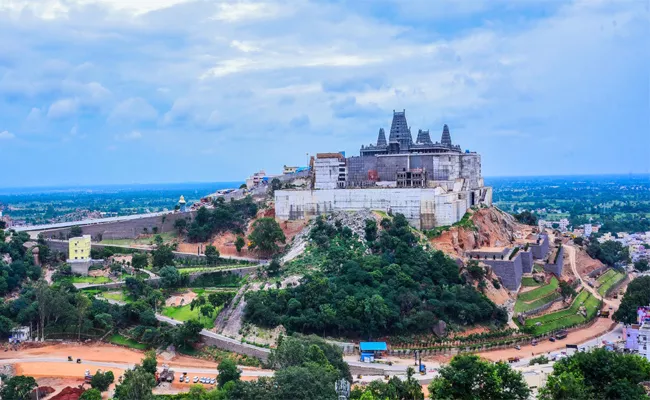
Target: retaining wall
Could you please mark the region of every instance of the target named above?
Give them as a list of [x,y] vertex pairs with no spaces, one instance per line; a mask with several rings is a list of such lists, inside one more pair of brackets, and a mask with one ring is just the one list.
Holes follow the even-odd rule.
[[626,274],[626,276],[614,285],[609,288],[606,292],[604,296],[604,297],[608,297],[614,292],[618,291],[622,285],[623,286],[625,283],[629,282],[629,278]]
[[534,309],[519,313],[517,314],[526,317],[545,311],[558,301],[562,301],[562,296],[558,296],[557,298],[541,306]]
[[589,277],[594,278],[598,276],[607,269],[610,267],[607,265],[603,265],[603,266],[596,269],[587,274]]
[[270,354],[270,349],[255,346],[244,343],[239,343],[231,339],[229,340],[211,336],[201,333],[201,342],[205,344],[217,347],[225,350],[258,358],[263,361],[267,361]]
[[540,234],[541,238],[540,243],[533,243],[529,246],[532,253],[534,259],[544,259],[549,250],[549,237],[545,234]]
[[[162,216],[155,216],[136,218],[128,220],[102,223],[89,224],[80,226],[84,235],[90,235],[96,241],[100,241],[100,239],[132,239],[143,233],[145,228],[151,233],[156,226],[159,233],[174,231],[174,222],[179,219],[184,218],[192,220],[196,213],[195,211],[183,213],[177,212],[171,212]],[[67,238],[71,228],[67,227],[43,231],[46,238],[55,239]]]
[[519,250],[519,254],[521,254],[522,262],[522,272],[525,273],[532,273],[533,265],[533,255],[530,248],[526,251],[523,251],[523,248]]
[[521,284],[521,280],[523,272],[522,263],[522,257],[519,251],[512,260],[502,260],[498,259],[494,260],[490,259],[479,260],[483,263],[490,266],[495,274],[500,277],[504,287],[512,291],[518,291]]
[[564,248],[562,245],[558,250],[559,253],[553,263],[549,262],[544,265],[544,271],[555,274],[558,278],[561,276],[564,264]]

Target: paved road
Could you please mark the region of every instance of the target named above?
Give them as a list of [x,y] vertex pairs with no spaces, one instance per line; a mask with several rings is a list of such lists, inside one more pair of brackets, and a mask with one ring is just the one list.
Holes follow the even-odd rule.
[[162,211],[164,212],[159,212],[143,214],[137,214],[125,216],[112,217],[93,219],[89,219],[77,221],[65,222],[49,224],[22,226],[12,228],[18,232],[24,231],[26,232],[47,230],[52,229],[69,227],[77,225],[81,226],[86,225],[92,225],[113,222],[118,222],[150,217],[160,216],[173,213],[172,211]]

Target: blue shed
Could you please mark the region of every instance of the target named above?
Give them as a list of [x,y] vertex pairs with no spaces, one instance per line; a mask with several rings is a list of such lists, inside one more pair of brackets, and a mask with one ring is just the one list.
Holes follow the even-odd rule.
[[386,342],[362,342],[359,344],[360,354],[360,361],[365,362],[371,362],[377,358],[381,358],[383,354],[387,351],[387,346]]

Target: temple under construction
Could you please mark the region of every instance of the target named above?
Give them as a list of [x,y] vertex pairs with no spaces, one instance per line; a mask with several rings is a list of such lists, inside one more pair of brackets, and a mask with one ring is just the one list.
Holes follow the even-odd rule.
[[384,129],[380,129],[376,143],[361,147],[360,155],[346,158],[343,153],[319,153],[312,161],[312,181],[310,190],[281,190],[275,192],[276,214],[277,219],[301,219],[335,210],[349,210],[372,209],[403,213],[416,228],[429,229],[437,226],[450,225],[460,220],[468,208],[481,204],[491,205],[492,192],[490,187],[485,187],[481,173],[481,159],[479,154],[467,150],[463,152],[459,145],[453,145],[448,125],[444,125],[440,142],[433,142],[428,130],[419,130],[414,143],[405,110],[401,112],[394,111],[388,141]]

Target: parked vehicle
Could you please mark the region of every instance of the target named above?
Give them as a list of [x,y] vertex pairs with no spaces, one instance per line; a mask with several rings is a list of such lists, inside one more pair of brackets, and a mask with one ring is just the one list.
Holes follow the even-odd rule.
[[552,336],[549,338],[549,341],[554,342],[556,341],[556,338]]

